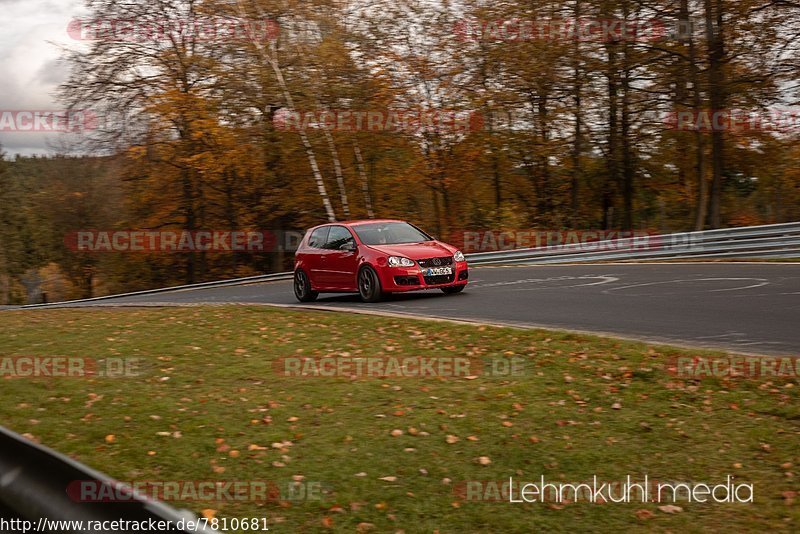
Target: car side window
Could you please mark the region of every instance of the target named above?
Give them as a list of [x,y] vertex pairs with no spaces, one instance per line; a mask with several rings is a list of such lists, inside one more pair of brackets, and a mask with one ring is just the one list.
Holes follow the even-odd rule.
[[325,248],[325,244],[327,240],[330,227],[325,226],[317,229],[313,231],[310,237],[308,242],[308,246],[312,248],[319,248],[317,249]]
[[342,245],[351,242],[355,244],[354,238],[347,228],[340,226],[332,226],[328,235],[326,244],[324,248],[331,250],[339,250]]

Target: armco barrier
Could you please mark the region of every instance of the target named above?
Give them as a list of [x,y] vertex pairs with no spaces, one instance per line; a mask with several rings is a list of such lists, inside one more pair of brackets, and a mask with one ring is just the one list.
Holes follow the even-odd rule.
[[[602,262],[664,261],[686,259],[741,259],[800,258],[800,222],[783,224],[637,237],[601,242],[606,250],[598,251],[587,250],[587,244],[564,245],[549,247],[469,254],[467,258],[471,265],[560,264]],[[27,308],[100,301],[115,298],[150,295],[179,290],[189,290],[233,286],[293,279],[291,271],[250,277],[178,286],[50,304],[38,304],[23,306]]]
[[[196,516],[188,510],[177,510],[161,502],[133,493],[131,498],[125,502],[109,502],[88,504],[73,501],[66,490],[73,481],[91,480],[110,488],[120,487],[118,483],[106,475],[90,468],[65,455],[33,442],[5,428],[0,428],[0,518],[32,522],[34,526],[27,531],[52,532],[51,528],[46,528],[45,518],[51,522],[64,521],[97,521],[120,520],[143,522],[170,522],[171,526],[163,532],[177,533],[202,532],[210,534],[218,533],[201,522],[197,529],[187,530],[178,527],[189,521],[197,522]],[[89,531],[76,528],[62,528],[58,533],[73,534]]]

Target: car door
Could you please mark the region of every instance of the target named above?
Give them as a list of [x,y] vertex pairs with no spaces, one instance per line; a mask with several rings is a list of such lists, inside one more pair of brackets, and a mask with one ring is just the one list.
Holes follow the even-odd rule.
[[303,251],[303,261],[307,266],[308,274],[313,288],[318,289],[328,285],[326,282],[326,258],[325,256],[328,252],[325,248],[330,227],[326,226],[315,229],[310,236],[306,247]]
[[325,279],[329,281],[329,286],[345,290],[356,290],[356,273],[358,262],[358,256],[355,240],[349,229],[343,226],[336,225],[330,228],[325,247],[326,251],[325,260]]

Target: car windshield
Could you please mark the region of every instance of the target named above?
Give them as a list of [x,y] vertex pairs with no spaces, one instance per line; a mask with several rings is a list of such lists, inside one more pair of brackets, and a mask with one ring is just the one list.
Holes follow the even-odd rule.
[[385,245],[408,244],[432,241],[431,237],[425,234],[410,224],[401,222],[390,222],[388,223],[373,223],[355,226],[353,228],[363,244],[368,245]]

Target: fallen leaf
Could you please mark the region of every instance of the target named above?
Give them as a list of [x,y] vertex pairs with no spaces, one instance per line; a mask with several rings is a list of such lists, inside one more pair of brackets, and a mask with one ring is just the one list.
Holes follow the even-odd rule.
[[478,458],[478,463],[485,466],[491,464],[492,462],[490,458],[486,456],[483,456]]
[[683,510],[684,509],[679,506],[673,505],[666,505],[662,506],[659,506],[658,509],[665,513],[669,514],[673,514],[682,512]]
[[446,442],[449,444],[453,444],[459,441],[460,438],[454,435],[447,435],[446,438]]

